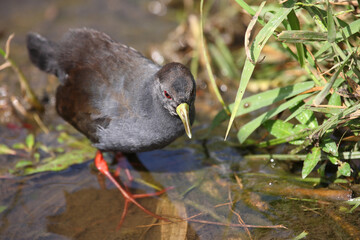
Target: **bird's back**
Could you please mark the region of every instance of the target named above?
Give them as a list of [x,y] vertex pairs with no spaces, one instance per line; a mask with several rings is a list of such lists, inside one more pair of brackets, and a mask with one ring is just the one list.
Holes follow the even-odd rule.
[[140,101],[139,95],[131,90],[136,89],[143,89],[145,95],[152,81],[151,77],[161,68],[134,49],[122,44],[114,42],[110,37],[103,33],[93,30],[84,28],[71,30],[67,32],[59,43],[54,43],[36,34],[30,34],[27,39],[30,58],[40,69],[58,76],[60,83],[56,95],[56,109],[62,117],[95,143],[99,141],[98,130],[107,128],[111,121],[115,119],[126,122],[130,121],[135,122],[141,112],[136,103]]

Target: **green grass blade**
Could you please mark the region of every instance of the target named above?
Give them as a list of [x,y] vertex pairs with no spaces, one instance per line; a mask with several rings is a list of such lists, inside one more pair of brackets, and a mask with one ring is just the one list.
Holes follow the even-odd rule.
[[[348,38],[351,36],[360,32],[360,19],[357,20],[347,25],[342,27],[342,30],[345,37]],[[314,57],[317,58],[323,54],[325,52],[330,49],[332,45],[328,42],[329,43],[325,43],[315,54]],[[341,33],[340,32],[336,34],[336,41],[337,43],[345,40]]]
[[341,108],[335,108],[330,106],[326,107],[314,107],[311,106],[307,108],[313,112],[317,112],[321,113],[330,114],[335,115],[333,114],[338,114],[344,110]]
[[[259,109],[273,104],[279,101],[293,97],[305,91],[310,89],[314,86],[314,82],[306,81],[308,82],[303,82],[288,86],[269,90],[265,92],[258,93],[246,98],[242,99],[241,103],[236,113],[236,117]],[[234,107],[235,103],[229,105],[230,110],[233,112]]]
[[[300,30],[300,23],[296,15],[294,10],[293,10],[289,13],[288,17],[288,21],[292,30]],[[301,67],[303,67],[305,63],[304,48],[303,44],[299,43],[296,43],[297,54],[297,58],[299,62]]]
[[221,53],[231,72],[231,77],[238,78],[240,77],[239,70],[238,72],[238,68],[235,64],[235,61],[230,50],[227,46],[222,37],[219,36],[221,35],[217,35],[215,41],[217,47]]
[[[314,82],[307,81],[284,87],[274,89],[264,92],[252,95],[252,96],[242,99],[240,105],[236,114],[236,117],[257,110],[275,103],[284,99],[288,99],[309,89],[314,86]],[[228,119],[228,115],[223,111],[222,111],[217,114],[213,120],[209,130],[210,131],[216,127],[224,121]],[[231,112],[234,108],[234,103],[228,105]]]
[[209,60],[206,49],[206,47],[203,30],[204,21],[203,8],[203,0],[201,0],[200,5],[200,36],[202,45],[203,53],[206,64],[206,68],[209,76],[210,82],[215,94],[219,101],[222,105],[225,111],[230,115],[230,112],[227,107],[224,101],[216,84],[215,78],[213,74]]
[[299,115],[296,116],[296,119],[302,124],[307,126],[312,129],[318,127],[318,123],[316,118],[315,117],[314,112],[310,111],[312,110],[307,110],[302,111]]
[[[338,148],[337,144],[333,138],[332,137],[333,132],[327,132],[323,137],[321,140],[320,144],[321,150],[332,155],[329,159],[331,159],[331,157],[336,156],[337,158],[338,154]],[[332,164],[336,164],[336,161],[335,163]]]
[[[304,130],[308,128],[306,125],[299,124],[297,125],[291,124],[293,123],[285,122],[280,119],[276,119],[278,120],[267,120],[267,121],[263,123],[263,125],[269,132],[272,135],[279,139],[279,138],[283,138],[290,137],[294,135],[298,135],[302,133]],[[298,141],[289,141],[289,143],[298,145],[303,143],[305,141],[302,140]]]
[[305,148],[308,144],[306,143],[304,143],[309,141],[307,140],[304,141],[303,139],[307,138],[311,133],[311,131],[309,130],[305,130],[301,132],[294,135],[288,136],[281,138],[272,139],[267,141],[259,142],[261,143],[256,144],[256,146],[261,148],[266,147],[273,146],[286,143],[298,141],[296,140],[303,141],[302,146],[306,146],[301,148]]
[[336,31],[335,24],[332,11],[331,5],[329,4],[329,0],[327,0],[327,22],[328,34],[327,38],[329,43],[331,43],[335,42],[336,36]]
[[[242,0],[235,0],[246,12],[252,16],[256,15],[256,11],[251,8],[247,3]],[[291,49],[284,43],[282,43],[282,44],[284,48],[290,55],[294,57],[294,59],[297,59],[297,57]],[[257,19],[257,22],[261,24],[263,26],[266,24],[260,15]],[[266,12],[275,12],[279,9],[276,6],[276,10],[270,10],[271,6],[268,10],[267,7],[264,7],[264,10],[266,10]],[[291,5],[293,4],[291,1],[290,4],[285,7],[293,6]],[[275,31],[273,34],[276,38],[277,34]]]
[[[291,112],[295,112],[300,109],[302,110],[295,116],[298,121],[302,124],[307,126],[309,128],[313,129],[317,127],[318,127],[318,122],[314,114],[311,110],[305,109],[303,108],[305,104],[306,103],[302,102],[301,103],[294,107],[292,107],[289,109]],[[287,119],[284,121],[286,122],[289,120]]]
[[[255,62],[258,60],[261,51],[264,46],[277,27],[279,26],[293,8],[294,4],[294,0],[286,1],[288,7],[284,7],[279,10],[260,31],[255,38],[251,48],[253,58]],[[237,113],[244,93],[248,82],[254,70],[255,66],[248,58],[246,60],[243,71],[241,77],[240,85],[238,89],[234,107],[233,111],[231,115],[227,130],[225,136],[225,140],[228,135]]]
[[317,164],[321,159],[321,149],[318,147],[314,147],[313,149],[312,147],[311,153],[308,153],[305,160],[304,161],[303,169],[302,170],[302,177],[303,179],[307,177],[315,167]]
[[289,43],[301,43],[313,41],[326,41],[328,36],[327,33],[310,31],[302,30],[292,30],[290,31],[282,31],[278,36],[278,40],[281,41]]
[[254,132],[256,128],[257,128],[263,123],[267,120],[275,116],[279,113],[285,110],[301,101],[306,98],[310,96],[312,94],[302,94],[304,95],[299,95],[287,101],[279,106],[274,108],[269,111],[264,113],[246,124],[240,129],[237,135],[238,138],[240,143],[243,143],[247,138],[250,134]]
[[[254,16],[256,12],[256,11],[251,8],[245,1],[241,0],[235,0],[244,10],[252,16]],[[263,21],[262,25],[266,24]]]
[[224,58],[224,57],[216,46],[212,44],[209,44],[208,47],[209,50],[213,60],[222,74],[227,77],[232,77],[232,71],[227,63]]

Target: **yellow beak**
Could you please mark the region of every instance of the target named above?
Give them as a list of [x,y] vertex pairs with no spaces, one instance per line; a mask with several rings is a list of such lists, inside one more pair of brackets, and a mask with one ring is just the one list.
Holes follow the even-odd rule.
[[193,137],[192,136],[191,130],[190,128],[189,111],[189,105],[187,103],[183,103],[177,106],[176,111],[178,115],[182,121],[184,125],[185,131],[189,138]]

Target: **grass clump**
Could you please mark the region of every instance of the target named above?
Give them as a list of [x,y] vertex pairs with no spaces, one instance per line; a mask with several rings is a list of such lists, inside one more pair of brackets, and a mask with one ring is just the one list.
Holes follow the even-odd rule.
[[[239,142],[243,145],[254,145],[258,147],[270,147],[281,144],[288,144],[292,146],[287,154],[293,155],[306,153],[302,173],[303,178],[307,177],[319,163],[331,163],[337,167],[336,176],[353,176],[359,179],[357,166],[351,162],[359,158],[360,102],[359,42],[360,20],[355,17],[355,8],[349,4],[339,6],[327,1],[285,1],[280,4],[276,3],[267,4],[261,3],[260,7],[252,7],[242,0],[235,0],[243,10],[254,17],[250,23],[245,38],[245,51],[247,56],[240,78],[240,82],[235,101],[228,106],[231,116],[224,109],[214,118],[211,128],[218,126],[222,122],[230,118],[225,138],[227,137],[236,117],[263,109],[267,110],[235,130]],[[296,70],[301,73],[287,82],[283,80],[281,86],[244,98],[243,97],[251,78],[262,68],[266,69],[267,64],[263,63],[262,50],[267,45],[271,45],[287,57],[282,66],[273,66],[273,79],[282,74],[291,61],[293,67],[296,62]],[[266,129],[269,135],[265,138],[251,138],[253,133],[260,128]],[[251,33],[255,21],[262,27],[250,43]],[[319,171],[324,177],[326,171]]]

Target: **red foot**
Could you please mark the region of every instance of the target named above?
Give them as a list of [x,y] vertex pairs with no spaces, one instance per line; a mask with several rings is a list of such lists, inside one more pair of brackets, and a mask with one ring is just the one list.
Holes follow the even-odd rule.
[[132,194],[124,189],[114,178],[110,173],[106,162],[104,159],[102,154],[100,150],[98,150],[95,157],[95,165],[101,173],[108,177],[110,181],[112,181],[119,190],[124,197],[125,199],[124,208],[121,219],[119,223],[118,228],[120,228],[125,218],[129,206],[129,202],[131,202],[141,209],[141,210],[150,215],[160,220],[164,220],[165,221],[170,222],[170,220],[153,213],[145,208],[136,201],[135,199],[139,198],[143,198],[153,196],[157,196],[162,194],[168,190],[173,189],[173,187],[170,187],[154,193],[138,194]]

